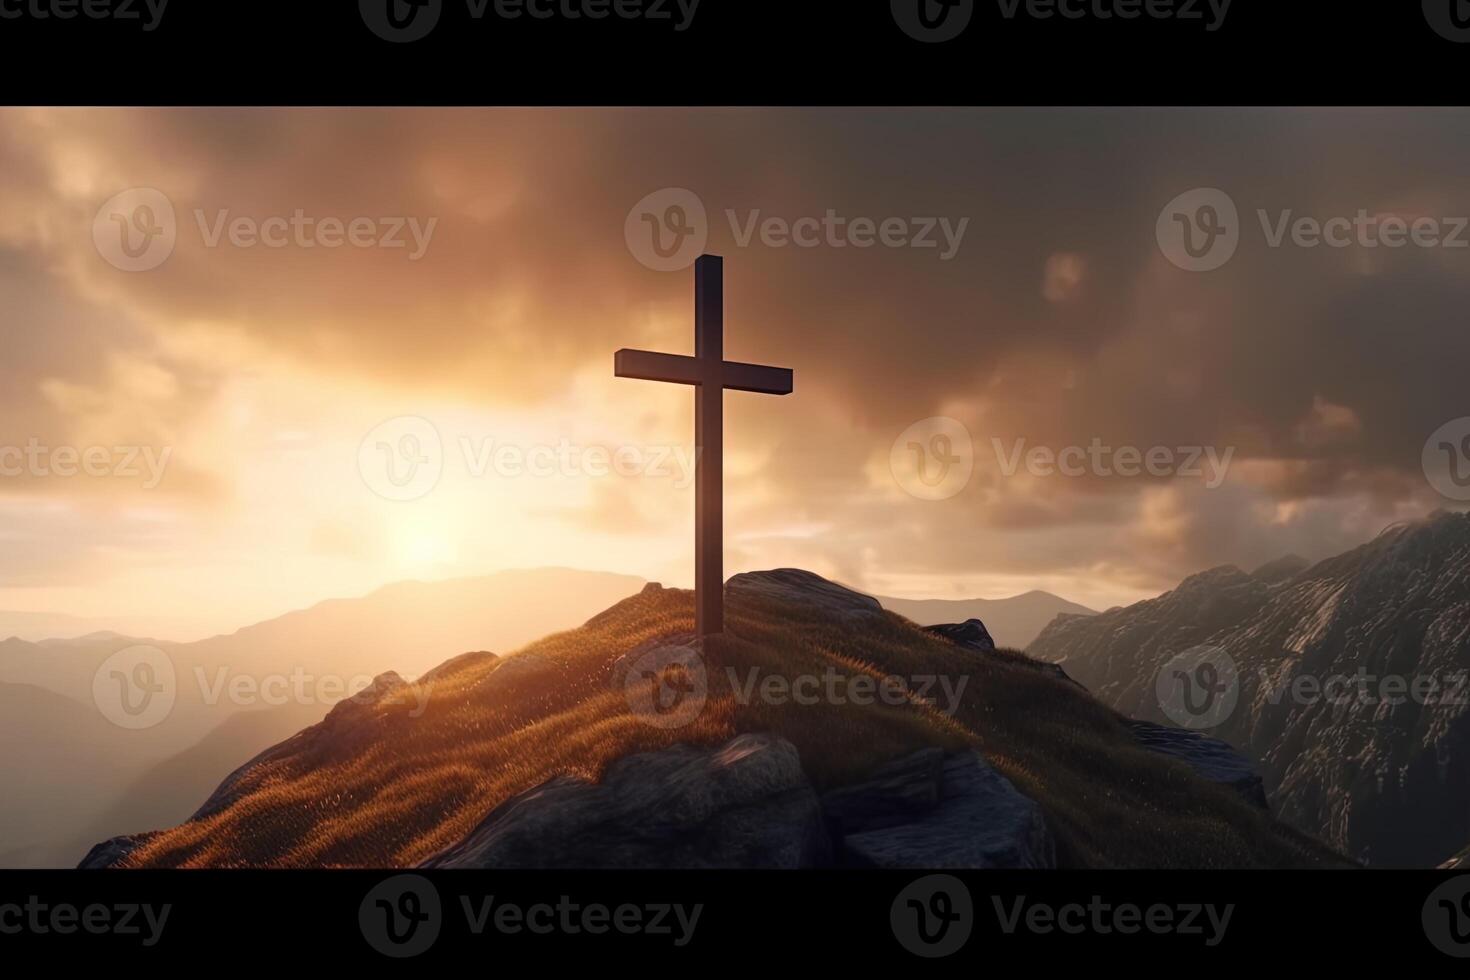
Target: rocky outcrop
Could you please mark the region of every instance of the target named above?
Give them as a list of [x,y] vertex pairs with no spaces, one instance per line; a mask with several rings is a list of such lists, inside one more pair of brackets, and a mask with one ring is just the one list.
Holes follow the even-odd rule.
[[1038,805],[1021,794],[976,752],[947,754],[935,747],[895,760],[861,783],[817,797],[801,767],[795,747],[771,735],[742,735],[716,750],[681,745],[628,757],[612,764],[599,784],[560,776],[495,808],[467,838],[423,864],[435,868],[809,868],[835,865],[892,868],[1038,868],[1055,866],[1054,845]]
[[117,837],[98,844],[92,848],[78,865],[78,870],[103,870],[118,867],[135,851],[157,835],[157,831]]
[[1130,729],[1141,744],[1150,750],[1182,761],[1203,779],[1229,787],[1253,805],[1265,810],[1270,810],[1263,782],[1253,763],[1226,742],[1199,732],[1163,726],[1143,721],[1129,721]]
[[944,624],[925,627],[925,632],[947,639],[954,643],[982,652],[994,652],[997,646],[981,620],[972,618],[961,624]]
[[783,739],[762,735],[744,735],[713,751],[678,745],[662,751],[632,755],[612,763],[599,784],[562,776],[497,806],[466,839],[425,863],[428,868],[750,868],[777,869],[811,867],[825,861],[826,840],[818,800],[801,767],[796,748]]
[[726,586],[726,597],[773,600],[805,609],[818,618],[835,617],[847,620],[870,617],[883,617],[884,611],[876,599],[848,589],[807,571],[794,569],[779,570],[740,574],[730,579]]
[[968,651],[998,658],[1010,665],[1024,667],[1080,687],[1060,666],[1010,651],[999,651],[982,621],[976,618],[961,624],[945,624],[925,627],[924,632],[948,641]]
[[1438,866],[1440,870],[1465,871],[1470,870],[1470,847],[1467,847],[1450,859]]
[[1027,650],[1034,656],[1059,664],[1105,702],[1129,716],[1162,723],[1176,722],[1183,688],[1159,683],[1160,672],[1175,656],[1202,645],[1220,651],[1235,665],[1234,708],[1211,731],[1256,760],[1277,816],[1365,862],[1379,866],[1434,867],[1470,837],[1470,515],[1441,514],[1425,521],[1390,528],[1369,544],[1307,568],[1289,559],[1251,575],[1226,567],[1192,577],[1170,594],[1094,617],[1057,620]]
[[1055,845],[1038,804],[1020,793],[976,751],[947,754],[938,749],[927,749],[887,765],[864,783],[827,794],[822,803],[834,841],[838,863],[850,866],[896,869],[1030,869],[1055,867]]

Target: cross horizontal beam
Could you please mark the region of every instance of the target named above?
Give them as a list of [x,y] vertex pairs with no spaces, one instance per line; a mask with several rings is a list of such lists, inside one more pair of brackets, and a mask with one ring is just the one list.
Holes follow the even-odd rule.
[[794,370],[732,361],[715,362],[694,357],[623,348],[615,353],[615,373],[616,377],[692,385],[709,385],[734,390],[774,395],[788,395],[794,391]]

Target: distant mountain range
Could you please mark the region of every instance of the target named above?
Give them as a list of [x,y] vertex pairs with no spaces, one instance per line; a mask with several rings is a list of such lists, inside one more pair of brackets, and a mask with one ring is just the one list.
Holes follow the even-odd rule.
[[949,623],[961,623],[971,619],[982,620],[998,647],[1025,651],[1047,625],[1060,615],[1094,616],[1096,611],[1042,591],[1033,591],[1005,599],[929,600],[900,599],[877,597],[883,607],[925,626]]
[[1270,798],[1282,818],[1372,865],[1424,867],[1441,864],[1470,844],[1470,514],[1438,514],[1424,521],[1391,527],[1370,543],[1314,565],[1292,557],[1249,573],[1228,565],[1196,575],[1161,597],[1090,617],[1063,617],[1049,626],[1027,652],[1057,665],[1124,714],[1173,724],[1189,721],[1189,712],[1207,705],[1211,688],[1226,698],[1211,730],[1259,762]]
[[[72,866],[96,838],[179,821],[228,772],[266,747],[321,719],[338,699],[337,684],[360,687],[387,669],[415,677],[454,654],[483,649],[511,651],[548,633],[571,628],[645,584],[632,576],[543,568],[435,583],[407,582],[388,586],[362,598],[332,600],[226,635],[183,644],[98,633],[74,639],[34,642],[13,638],[0,642],[0,743],[6,746],[0,769],[0,866]],[[129,730],[110,724],[93,700],[93,681],[103,663],[119,650],[145,643],[158,647],[173,665],[175,701],[168,718],[150,729]],[[244,698],[230,696],[229,684],[266,685]],[[308,697],[295,696],[297,678]]]

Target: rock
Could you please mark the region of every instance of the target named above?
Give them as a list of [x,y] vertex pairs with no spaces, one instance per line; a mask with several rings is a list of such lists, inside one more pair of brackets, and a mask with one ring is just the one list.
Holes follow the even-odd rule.
[[1262,779],[1250,761],[1226,742],[1199,732],[1167,727],[1143,721],[1129,721],[1129,726],[1136,739],[1149,750],[1181,760],[1204,779],[1230,787],[1252,804],[1264,810],[1270,810]]
[[1470,870],[1470,847],[1467,847],[1445,862],[1439,865],[1439,870],[1463,871]]
[[925,632],[947,639],[958,645],[963,646],[982,652],[995,652],[996,645],[982,621],[972,618],[962,624],[944,624],[925,627]]
[[135,851],[156,836],[159,832],[149,832],[140,834],[115,837],[94,846],[78,865],[78,870],[104,870],[116,867]]
[[827,616],[846,618],[881,616],[885,614],[876,599],[848,589],[807,571],[795,569],[776,570],[741,574],[730,579],[726,586],[727,599],[747,598],[772,600],[806,609]]
[[784,739],[766,735],[741,735],[716,750],[677,745],[660,751],[628,756],[611,764],[600,783],[559,776],[496,807],[466,839],[424,863],[434,868],[802,868],[824,862],[827,846],[818,800],[801,767],[796,748]]
[[885,764],[862,783],[837,789],[824,795],[821,800],[824,816],[834,839],[850,834],[889,827],[917,820],[938,806],[945,753],[940,748],[929,748]]
[[1034,659],[1022,654],[1007,652],[1002,655],[980,619],[971,619],[962,624],[945,624],[923,627],[924,632],[949,641],[967,650],[983,654],[1001,657],[1005,663],[1030,669],[1085,690],[1083,686],[1079,684],[1059,665]]
[[[1056,867],[1055,845],[1038,804],[1020,793],[976,751],[945,755],[939,770],[936,805],[909,821],[843,835],[840,844],[843,864],[892,869],[1024,869]],[[880,779],[843,791],[838,812],[849,817],[867,815],[885,824],[899,808],[898,799],[917,801],[920,788],[907,783],[930,771],[931,759],[922,752],[887,768]],[[865,786],[872,802],[861,803]]]

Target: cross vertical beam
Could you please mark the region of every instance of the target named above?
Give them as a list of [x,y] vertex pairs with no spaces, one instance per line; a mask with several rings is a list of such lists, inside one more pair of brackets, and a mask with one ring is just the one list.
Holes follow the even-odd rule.
[[708,255],[698,258],[695,268],[695,357],[708,374],[696,390],[696,575],[696,631],[699,637],[723,633],[723,383],[720,375],[724,357],[723,257]]
[[696,628],[700,638],[723,633],[723,394],[726,389],[770,395],[790,395],[794,389],[794,372],[790,369],[723,360],[723,259],[708,254],[697,260],[695,271],[695,357],[630,349],[617,350],[614,359],[615,376],[696,387],[696,576]]

